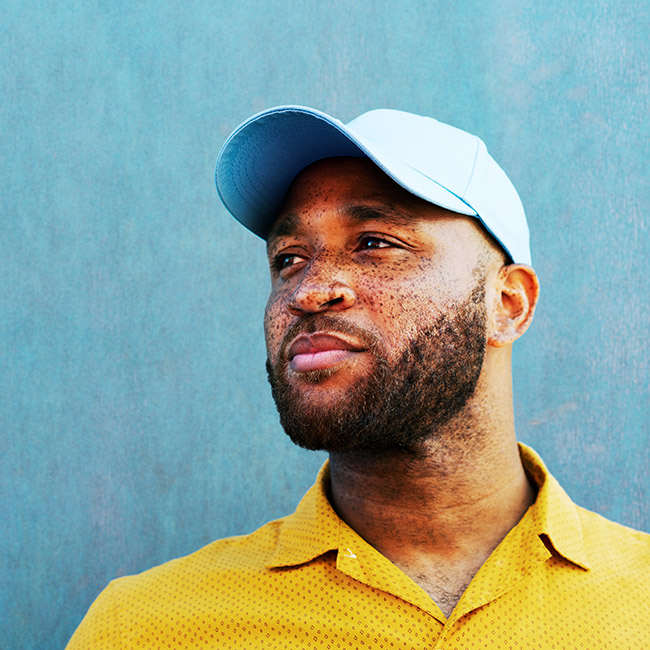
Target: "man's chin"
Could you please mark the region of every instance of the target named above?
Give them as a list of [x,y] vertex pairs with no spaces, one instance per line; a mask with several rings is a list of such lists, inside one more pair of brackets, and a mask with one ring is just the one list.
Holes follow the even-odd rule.
[[267,360],[268,378],[284,430],[294,443],[306,449],[333,451],[355,448],[363,445],[368,423],[364,406],[368,385],[378,378],[370,372],[364,377],[352,377],[340,366],[298,373],[285,367],[274,369]]
[[281,424],[286,433],[293,443],[305,449],[331,452],[338,451],[347,451],[368,447],[367,435],[364,435],[363,427],[356,428],[349,426],[349,422],[342,422],[335,416],[333,417],[331,408],[313,409],[308,413],[302,413],[297,417],[289,417],[285,414],[280,417]]

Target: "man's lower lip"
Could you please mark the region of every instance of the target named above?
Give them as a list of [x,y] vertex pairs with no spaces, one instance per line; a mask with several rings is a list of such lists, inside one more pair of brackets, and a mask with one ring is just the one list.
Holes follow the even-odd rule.
[[298,354],[294,356],[289,363],[290,368],[296,372],[306,372],[330,368],[341,363],[349,359],[358,352],[347,350],[334,349],[332,350],[326,350],[310,353]]

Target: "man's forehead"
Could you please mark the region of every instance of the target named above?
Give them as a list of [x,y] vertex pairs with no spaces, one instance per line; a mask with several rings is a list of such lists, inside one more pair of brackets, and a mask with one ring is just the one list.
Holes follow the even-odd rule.
[[[397,226],[404,226],[413,225],[418,215],[405,209],[386,203],[379,202],[373,203],[347,203],[338,207],[335,214],[348,221],[350,225],[357,225],[375,221],[379,221]],[[267,242],[286,236],[294,234],[309,227],[309,223],[301,213],[294,211],[286,211],[281,213],[275,221],[267,238]],[[447,211],[440,209],[441,217]]]

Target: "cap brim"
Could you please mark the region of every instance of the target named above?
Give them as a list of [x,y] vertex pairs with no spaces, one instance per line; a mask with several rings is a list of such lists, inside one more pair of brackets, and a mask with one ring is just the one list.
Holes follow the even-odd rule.
[[301,170],[317,160],[338,156],[368,157],[394,180],[410,192],[446,209],[466,215],[476,215],[476,211],[450,191],[357,134],[341,122],[322,112],[302,106],[281,106],[258,113],[239,126],[226,141],[218,156],[215,179],[218,192],[224,204],[231,214],[247,228],[262,238],[266,237],[279,211],[290,184]]

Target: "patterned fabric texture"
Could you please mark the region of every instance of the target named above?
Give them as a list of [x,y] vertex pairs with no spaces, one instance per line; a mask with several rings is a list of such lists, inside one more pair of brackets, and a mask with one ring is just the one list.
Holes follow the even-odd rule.
[[137,575],[114,580],[96,600],[68,645],[68,650],[219,648],[321,648],[340,649],[373,648],[518,649],[615,650],[650,648],[650,535],[626,528],[574,505],[532,449],[519,445],[526,471],[539,488],[537,499],[479,570],[448,619],[421,588],[340,520],[327,500],[329,471],[327,463],[293,515],[271,522],[250,535],[219,540],[194,553]]

